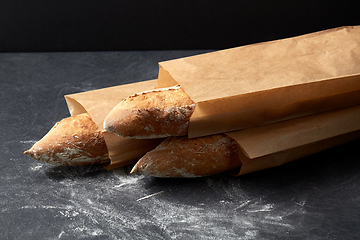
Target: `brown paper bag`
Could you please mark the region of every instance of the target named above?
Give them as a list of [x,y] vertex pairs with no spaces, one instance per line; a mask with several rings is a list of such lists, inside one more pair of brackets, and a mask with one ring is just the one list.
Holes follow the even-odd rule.
[[156,85],[156,80],[151,80],[142,82],[107,88],[68,95],[65,96],[66,101],[71,115],[77,115],[83,113],[88,112],[100,130],[102,130],[109,152],[111,163],[104,166],[108,170],[134,163],[147,152],[155,148],[164,139],[152,139],[148,140],[128,139],[117,136],[115,134],[107,132],[103,127],[103,121],[110,111],[121,101],[125,98],[137,92],[153,89]]
[[360,138],[360,106],[357,106],[313,115],[257,127],[228,133],[226,134],[238,142],[240,149],[240,159],[242,166],[237,175],[241,175],[281,165],[288,162],[334,147],[347,142]]
[[190,120],[189,137],[194,137],[243,129],[341,108],[360,105],[360,26],[354,27],[343,27],[296,37],[235,48],[189,57],[159,63],[159,72],[158,87],[166,87],[179,84],[196,103],[195,111]]
[[[225,133],[229,136],[233,138],[238,142],[240,150],[239,154],[242,165],[241,169],[233,175],[241,175],[280,165],[344,143],[355,139],[360,138],[360,106],[357,106],[289,120],[271,124],[248,129]],[[103,131],[110,154],[111,163],[104,167],[109,170],[134,163],[147,152],[155,148],[163,139],[146,140],[128,139],[117,136],[112,133],[106,132],[103,127],[103,120],[116,104],[126,97],[136,92],[148,90],[154,88],[156,84],[156,80],[152,80],[143,82],[107,88],[86,92],[68,95],[65,96],[71,115],[75,115],[88,112],[98,126]]]

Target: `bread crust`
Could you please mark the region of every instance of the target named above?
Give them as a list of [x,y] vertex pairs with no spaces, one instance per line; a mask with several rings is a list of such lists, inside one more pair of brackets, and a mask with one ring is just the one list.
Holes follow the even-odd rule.
[[125,99],[121,102],[109,113],[104,122],[104,127],[107,131],[112,132],[122,137],[144,139],[155,138],[162,138],[170,136],[180,136],[187,135],[190,118],[195,108],[195,104],[179,85],[174,87],[158,89],[137,93]]
[[23,153],[37,160],[48,163],[58,165],[84,165],[104,163],[110,161],[107,147],[102,133],[93,121],[88,113],[78,115],[66,118],[56,123],[52,129],[40,140],[33,145],[30,149]]
[[171,177],[175,178],[180,177],[184,177],[191,178],[212,175],[237,168],[241,166],[241,164],[238,153],[238,145],[236,141],[224,134],[218,134],[214,135],[190,139],[186,136],[180,137],[170,137],[163,141],[159,146],[142,157],[133,168],[131,173],[140,173],[146,175],[165,178],[166,177]]

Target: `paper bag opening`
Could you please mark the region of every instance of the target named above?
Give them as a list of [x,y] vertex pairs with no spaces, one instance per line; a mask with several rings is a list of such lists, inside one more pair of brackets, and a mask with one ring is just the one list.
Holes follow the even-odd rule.
[[156,79],[142,82],[106,88],[90,91],[73,94],[65,96],[69,111],[72,116],[87,112],[102,132],[108,149],[111,162],[103,166],[108,170],[134,163],[147,152],[153,149],[164,140],[162,139],[131,139],[120,137],[112,133],[106,131],[103,127],[103,121],[111,110],[122,100],[135,92],[145,91],[153,88],[156,84]]

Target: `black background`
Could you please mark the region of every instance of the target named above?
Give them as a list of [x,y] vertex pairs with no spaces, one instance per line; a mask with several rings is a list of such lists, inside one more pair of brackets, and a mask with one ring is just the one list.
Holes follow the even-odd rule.
[[176,1],[154,0],[150,1],[138,0],[127,1],[115,0],[83,0],[67,1],[55,0],[51,1],[39,0],[34,1],[20,0],[2,1],[0,3],[0,52],[76,51],[98,51],[200,49],[221,49],[259,42],[294,36],[321,30],[348,25],[360,25],[360,18],[355,1],[316,1],[304,0],[300,1],[278,0],[269,1],[249,0],[232,1],[228,0],[190,0]]

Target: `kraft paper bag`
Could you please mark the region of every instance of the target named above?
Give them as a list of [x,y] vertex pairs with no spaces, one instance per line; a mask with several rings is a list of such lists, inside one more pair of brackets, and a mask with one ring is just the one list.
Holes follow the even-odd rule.
[[[350,107],[279,122],[252,128],[225,133],[229,136],[236,140],[239,145],[239,155],[242,166],[234,175],[241,175],[277,166],[330,148],[360,138],[360,106]],[[128,139],[117,136],[112,133],[106,132],[103,127],[103,121],[107,115],[121,100],[135,92],[144,91],[154,88],[156,84],[156,80],[152,80],[133,84],[125,85],[68,95],[65,96],[71,115],[75,115],[88,112],[98,126],[103,132],[110,153],[111,163],[104,166],[108,170],[134,163],[147,152],[155,148],[164,139],[152,139],[148,140]]]
[[179,84],[196,104],[195,110],[191,118],[188,133],[189,137],[195,137],[249,128],[309,115],[357,105],[360,105],[360,25],[350,27],[342,27],[286,39],[250,45],[167,61],[159,63],[158,87],[167,87]]
[[281,165],[294,160],[334,147],[356,139],[360,138],[360,106],[346,108],[285,121],[248,129],[226,133],[229,136],[236,140],[239,145],[239,155],[242,165],[236,175],[241,175],[273,167]]

